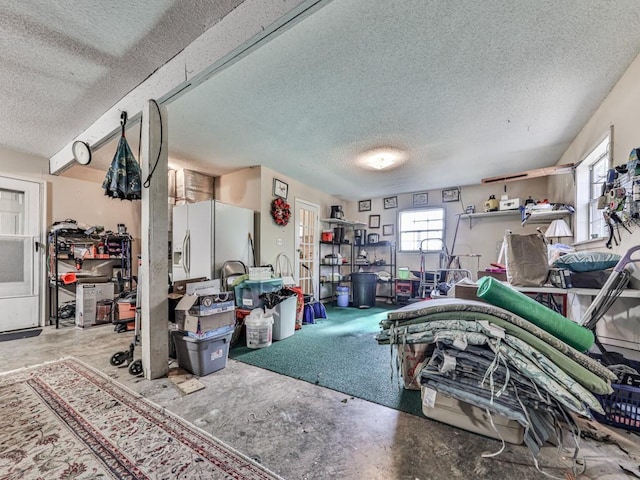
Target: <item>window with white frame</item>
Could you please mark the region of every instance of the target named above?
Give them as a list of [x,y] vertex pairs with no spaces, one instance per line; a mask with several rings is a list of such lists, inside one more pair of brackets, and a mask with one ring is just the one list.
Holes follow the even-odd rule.
[[609,131],[599,139],[595,145],[582,159],[578,164],[575,171],[575,184],[576,192],[575,203],[576,213],[574,218],[575,222],[574,239],[578,242],[605,237],[607,236],[606,227],[602,210],[598,208],[598,199],[601,195],[603,182],[606,178],[607,171],[611,166],[611,147],[613,140],[613,125]]
[[609,138],[607,137],[604,141],[597,146],[586,159],[589,164],[589,181],[590,189],[588,225],[589,223],[589,238],[598,238],[606,236],[606,226],[602,209],[598,209],[598,200],[602,193],[602,185],[606,178],[610,163],[609,154]]
[[441,251],[444,243],[445,211],[441,206],[400,211],[398,220],[399,242],[399,251],[404,252],[429,251]]
[[602,185],[606,178],[607,172],[611,164],[611,152],[612,130],[604,136],[597,143],[584,157],[576,169],[576,208],[575,241],[582,241],[606,237],[606,226],[602,209],[598,209],[598,200],[602,192]]

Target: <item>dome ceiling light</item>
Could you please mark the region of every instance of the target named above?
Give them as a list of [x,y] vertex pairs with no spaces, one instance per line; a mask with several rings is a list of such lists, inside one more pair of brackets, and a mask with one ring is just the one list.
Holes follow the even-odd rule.
[[391,148],[378,148],[366,152],[359,157],[358,164],[362,167],[367,169],[376,171],[389,170],[398,166],[405,162],[406,157],[405,153],[400,150]]

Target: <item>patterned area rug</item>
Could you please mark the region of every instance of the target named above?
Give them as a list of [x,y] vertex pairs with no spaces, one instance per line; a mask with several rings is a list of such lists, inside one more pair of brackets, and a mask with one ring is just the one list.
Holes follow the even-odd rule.
[[116,383],[111,379],[76,359],[66,359],[0,375],[0,404],[2,408],[0,419],[0,479],[84,479],[105,478],[128,479],[226,479],[271,480],[280,478],[218,440]]

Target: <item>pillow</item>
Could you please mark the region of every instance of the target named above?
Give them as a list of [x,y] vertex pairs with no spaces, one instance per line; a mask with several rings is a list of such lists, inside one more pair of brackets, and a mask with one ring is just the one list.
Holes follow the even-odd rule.
[[564,268],[574,272],[585,272],[603,270],[613,267],[617,264],[621,257],[620,255],[607,252],[576,252],[561,256],[553,262],[553,266],[559,268]]

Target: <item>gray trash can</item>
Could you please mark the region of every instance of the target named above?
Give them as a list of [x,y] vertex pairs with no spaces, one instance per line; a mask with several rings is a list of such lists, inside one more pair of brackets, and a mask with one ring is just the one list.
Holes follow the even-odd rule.
[[375,306],[376,290],[377,279],[378,277],[376,273],[366,272],[353,272],[351,276],[353,287],[353,306],[359,308],[367,308]]

